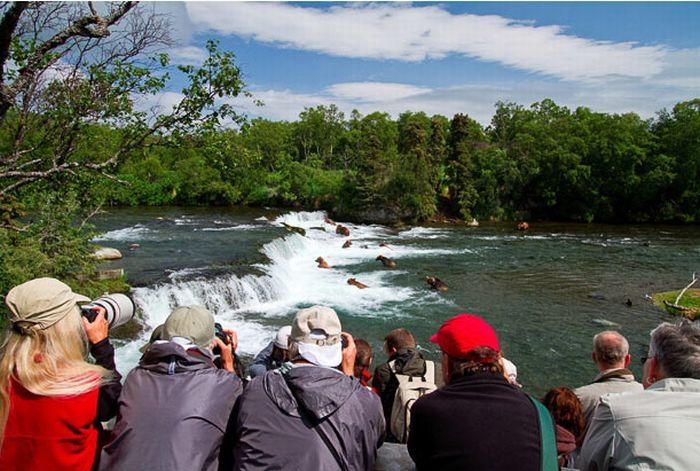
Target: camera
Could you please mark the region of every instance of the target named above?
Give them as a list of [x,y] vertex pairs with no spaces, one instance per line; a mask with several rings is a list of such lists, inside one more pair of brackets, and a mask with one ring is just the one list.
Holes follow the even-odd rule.
[[[229,336],[225,333],[221,324],[219,323],[215,323],[215,336],[221,340],[225,345],[230,345],[230,340]],[[215,347],[212,352],[216,355],[220,355],[220,347]]]
[[105,316],[110,329],[123,325],[133,318],[135,310],[135,306],[133,300],[124,294],[118,293],[114,294],[106,294],[92,301],[88,304],[80,306],[82,315],[87,318],[90,322],[94,321],[99,312],[94,308],[101,307],[106,310]]

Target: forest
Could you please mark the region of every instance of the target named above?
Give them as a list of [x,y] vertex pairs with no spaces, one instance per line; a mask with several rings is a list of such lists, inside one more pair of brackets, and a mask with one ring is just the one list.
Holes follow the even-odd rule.
[[[407,111],[395,119],[380,111],[363,116],[354,110],[348,118],[334,105],[304,109],[296,122],[274,121],[258,118],[244,122],[239,129],[228,129],[195,136],[186,136],[175,146],[145,146],[132,152],[119,166],[116,175],[122,184],[108,179],[90,191],[109,205],[244,205],[323,209],[341,219],[392,224],[397,222],[420,223],[437,217],[501,221],[521,219],[623,223],[656,222],[698,222],[700,214],[700,99],[677,104],[671,111],[661,110],[654,119],[645,120],[634,114],[605,114],[582,107],[572,111],[547,99],[527,107],[513,103],[497,103],[491,123],[485,127],[470,118],[467,112],[451,117]],[[89,130],[106,146],[118,131],[105,127]]]

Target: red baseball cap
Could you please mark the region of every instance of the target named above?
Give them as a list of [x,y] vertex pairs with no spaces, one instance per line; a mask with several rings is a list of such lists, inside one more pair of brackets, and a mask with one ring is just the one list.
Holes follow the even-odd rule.
[[439,345],[443,352],[454,358],[464,358],[473,350],[478,347],[488,347],[496,351],[500,351],[499,342],[496,333],[490,325],[482,318],[473,314],[463,313],[455,316],[444,323],[435,334],[430,337],[430,341]]

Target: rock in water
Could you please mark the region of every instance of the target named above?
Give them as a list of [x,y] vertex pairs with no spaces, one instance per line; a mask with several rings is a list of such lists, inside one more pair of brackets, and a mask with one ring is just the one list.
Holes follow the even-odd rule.
[[305,229],[287,224],[286,223],[282,223],[283,225],[288,231],[295,232],[303,236],[306,236],[306,232]]
[[92,255],[95,259],[100,260],[117,260],[122,258],[122,255],[120,251],[114,248],[104,247],[100,247]]
[[116,280],[122,278],[124,275],[124,268],[119,268],[117,269],[99,269],[97,273],[97,280]]

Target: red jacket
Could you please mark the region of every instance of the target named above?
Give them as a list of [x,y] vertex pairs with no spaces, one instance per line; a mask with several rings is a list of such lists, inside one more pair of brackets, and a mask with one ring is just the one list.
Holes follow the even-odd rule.
[[12,379],[10,390],[10,402],[9,413],[0,456],[0,470],[31,471],[47,470],[58,471],[68,470],[73,471],[90,471],[99,451],[98,440],[101,428],[97,419],[98,396],[99,388],[77,396],[52,397],[34,395]]

